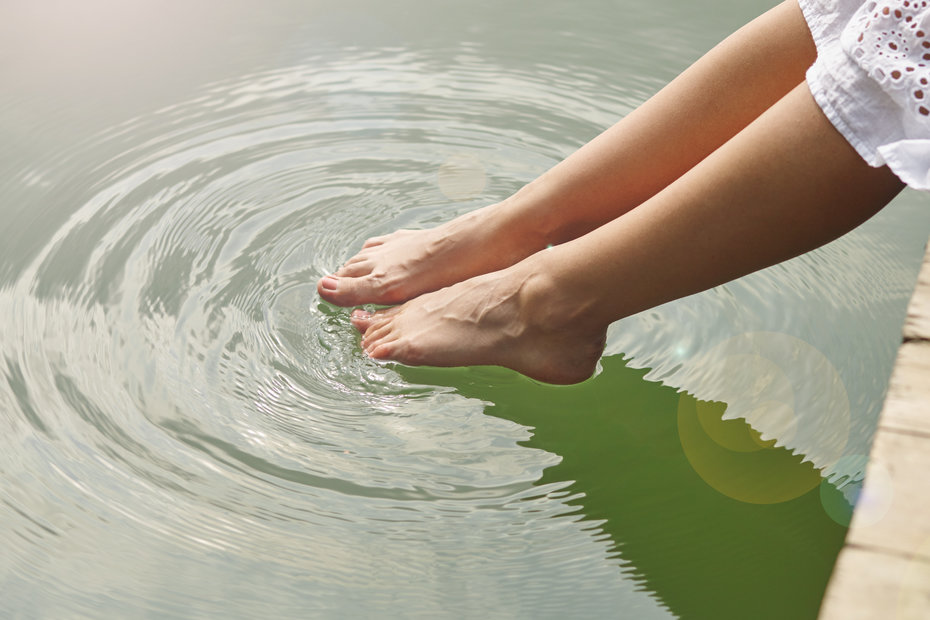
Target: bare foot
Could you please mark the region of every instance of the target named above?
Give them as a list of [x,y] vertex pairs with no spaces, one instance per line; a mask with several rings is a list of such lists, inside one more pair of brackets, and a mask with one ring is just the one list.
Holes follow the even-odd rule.
[[438,227],[425,230],[403,230],[368,240],[359,253],[347,261],[335,274],[321,278],[317,285],[318,292],[323,299],[340,306],[350,306],[371,303],[389,305],[401,303],[417,296],[481,274],[507,267],[544,247],[529,223],[514,225],[512,212],[504,201],[464,215]]
[[400,306],[372,313],[361,310],[353,311],[352,322],[363,334],[362,345],[367,354],[374,359],[388,359],[411,365],[454,366],[477,365],[498,365],[510,368],[532,378],[549,383],[564,384],[577,383],[590,377],[604,348],[607,326],[580,315],[585,314],[584,304],[574,303],[558,293],[537,254],[508,269],[479,276],[416,298]]

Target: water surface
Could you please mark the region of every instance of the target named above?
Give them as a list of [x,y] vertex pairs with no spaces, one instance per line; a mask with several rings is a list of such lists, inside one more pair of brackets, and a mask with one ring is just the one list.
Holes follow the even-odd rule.
[[554,389],[499,369],[412,369],[372,362],[361,354],[346,311],[318,300],[313,283],[353,253],[365,238],[401,227],[426,227],[510,194],[624,115],[724,35],[768,6],[764,3],[682,2],[491,3],[340,2],[194,3],[182,14],[168,7],[94,0],[77,9],[62,1],[46,9],[18,1],[0,8],[0,65],[7,85],[0,95],[0,313],[0,417],[6,440],[0,455],[0,615],[7,617],[569,617],[692,618],[813,617],[845,530],[930,222],[927,201],[907,192],[870,223],[825,249],[724,286],[614,324],[599,375],[581,386]]

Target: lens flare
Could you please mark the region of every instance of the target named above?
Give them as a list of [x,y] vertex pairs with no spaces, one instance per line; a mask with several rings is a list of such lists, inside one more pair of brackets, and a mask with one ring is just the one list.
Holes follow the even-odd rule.
[[815,488],[820,481],[820,475],[810,462],[782,447],[776,447],[774,440],[766,440],[745,421],[724,419],[726,404],[700,401],[687,394],[681,394],[678,405],[678,426],[681,445],[693,469],[708,485],[728,497],[751,504],[772,504],[791,500]]
[[695,396],[700,400],[726,403],[726,420],[743,419],[767,441],[774,439],[777,445],[789,447],[815,464],[818,469],[848,473],[835,467],[847,448],[850,428],[850,403],[844,383],[834,365],[815,347],[804,341],[789,335],[775,332],[748,332],[726,340],[689,362],[688,376],[702,381],[684,381],[685,385],[703,385]]
[[825,512],[832,519],[841,525],[848,527],[852,519],[854,508],[861,494],[864,477],[865,466],[868,461],[868,456],[863,454],[855,454],[842,457],[836,464],[835,469],[842,472],[857,472],[835,476],[831,479],[825,479],[821,482],[820,489],[821,502]]
[[869,463],[864,482],[856,498],[853,517],[853,524],[858,527],[867,527],[877,524],[887,513],[893,501],[894,493],[894,487],[893,480],[887,468],[881,463],[873,461]]
[[790,500],[815,488],[821,481],[819,470],[835,466],[847,445],[850,425],[849,402],[844,385],[833,365],[813,346],[792,336],[770,332],[749,332],[727,340],[693,361],[691,372],[705,376],[707,388],[695,397],[684,393],[679,402],[678,414],[680,439],[693,468],[711,486],[732,498],[751,503],[775,503]]

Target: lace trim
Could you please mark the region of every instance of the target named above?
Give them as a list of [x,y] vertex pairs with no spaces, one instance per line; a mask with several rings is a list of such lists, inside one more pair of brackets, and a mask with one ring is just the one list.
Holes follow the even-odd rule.
[[898,0],[900,1],[866,2],[857,12],[841,36],[841,44],[845,52],[901,106],[916,113],[926,124],[930,124],[930,28],[926,23],[930,17],[929,2],[925,0]]

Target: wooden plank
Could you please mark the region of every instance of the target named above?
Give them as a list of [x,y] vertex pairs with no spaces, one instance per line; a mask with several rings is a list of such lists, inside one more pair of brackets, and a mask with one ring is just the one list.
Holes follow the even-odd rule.
[[922,433],[930,437],[930,341],[911,341],[905,343],[900,347],[880,420],[879,428],[885,428]]
[[875,618],[930,619],[930,518],[930,421],[930,249],[928,245],[903,330],[904,342],[900,348],[872,448],[864,485],[843,550],[839,556],[820,611],[820,620],[871,619]]
[[925,518],[930,512],[930,444],[930,438],[889,431],[880,429],[873,445],[862,493],[847,536],[847,543],[903,555],[923,554],[930,562],[930,519]]
[[848,546],[841,552],[819,615],[820,620],[874,620],[878,619],[925,620],[930,609],[930,562]]
[[917,284],[908,307],[907,316],[903,331],[904,339],[930,339],[930,246],[928,246],[918,278]]

